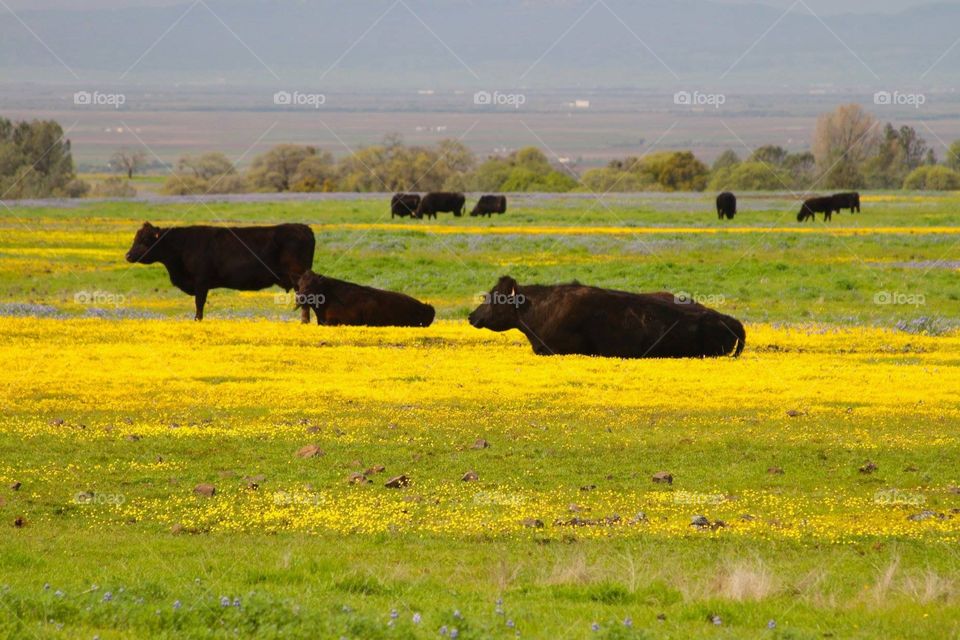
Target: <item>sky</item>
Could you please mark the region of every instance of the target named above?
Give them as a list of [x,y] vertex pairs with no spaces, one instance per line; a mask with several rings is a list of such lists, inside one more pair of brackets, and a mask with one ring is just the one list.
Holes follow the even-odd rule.
[[[764,0],[758,3],[785,8],[799,2],[806,2],[812,10],[819,14],[892,12],[932,3],[930,0]],[[192,0],[5,0],[0,5],[0,13],[3,13],[3,3],[15,10],[33,9],[66,8],[74,9],[81,8],[114,8],[136,6],[150,6],[182,4],[192,2]],[[722,3],[752,3],[756,0],[713,0]],[[946,0],[942,3],[957,4],[960,0]],[[529,2],[537,0],[525,0]]]

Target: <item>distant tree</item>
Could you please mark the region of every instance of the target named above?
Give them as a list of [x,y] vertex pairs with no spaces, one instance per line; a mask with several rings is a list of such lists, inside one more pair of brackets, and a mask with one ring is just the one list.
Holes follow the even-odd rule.
[[816,160],[814,156],[810,151],[789,154],[783,164],[783,168],[789,175],[789,181],[791,188],[798,189],[806,189],[811,187],[815,181]]
[[786,161],[789,155],[788,151],[782,147],[775,145],[765,145],[756,149],[747,160],[749,162],[759,162],[767,164],[774,167],[782,166]]
[[135,188],[127,181],[117,176],[111,176],[94,186],[92,192],[92,197],[103,198],[132,198],[136,196],[137,192]]
[[315,156],[317,152],[316,147],[290,144],[279,144],[254,159],[247,177],[250,184],[255,191],[274,192],[282,192],[289,191],[292,185],[293,178],[301,162],[308,157]]
[[731,149],[728,149],[721,153],[714,162],[712,166],[712,171],[717,171],[740,164],[741,160],[737,153]]
[[134,174],[144,168],[146,164],[146,156],[141,150],[134,150],[127,147],[122,147],[115,152],[111,158],[110,165],[116,170],[126,173],[128,180],[132,178]]
[[516,151],[504,157],[493,157],[489,158],[468,175],[465,182],[473,191],[531,191],[564,192],[572,190],[578,186],[578,180],[565,171],[560,170],[552,165],[547,156],[540,150],[534,147],[528,147]]
[[960,173],[942,165],[924,165],[917,168],[908,175],[904,181],[903,188],[909,190],[932,191],[960,190]]
[[945,159],[945,164],[950,168],[957,171],[960,171],[960,140],[957,140],[950,146]]
[[67,188],[75,178],[70,142],[64,138],[64,133],[59,124],[54,121],[35,120],[31,122],[13,123],[0,117],[0,194],[10,199],[36,197],[62,196],[67,195]]
[[192,175],[197,178],[208,181],[223,176],[236,174],[236,170],[233,164],[227,156],[219,152],[211,152],[196,156],[184,156],[179,159],[177,165],[177,172]]
[[783,190],[791,187],[791,177],[785,169],[773,166],[769,164],[753,161],[746,161],[738,165],[714,172],[709,185],[712,191],[730,190],[753,191],[766,191]]
[[898,188],[902,186],[907,175],[915,169],[926,163],[932,150],[911,126],[901,126],[898,130],[888,122],[885,127],[875,155],[867,161],[864,172],[867,186],[875,188]]
[[333,155],[325,151],[308,157],[301,161],[292,179],[291,191],[304,192],[327,192],[335,190],[337,170]]
[[877,120],[857,104],[840,105],[832,112],[823,114],[818,118],[813,139],[813,152],[825,186],[829,188],[861,188],[865,182],[863,174],[864,164],[873,154],[878,144],[880,137],[876,129]]
[[701,191],[706,188],[709,172],[706,166],[689,151],[671,153],[657,174],[657,181],[666,191]]

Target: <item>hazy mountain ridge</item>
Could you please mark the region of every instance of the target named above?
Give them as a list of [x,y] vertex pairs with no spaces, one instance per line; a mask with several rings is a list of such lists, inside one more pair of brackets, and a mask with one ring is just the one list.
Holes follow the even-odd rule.
[[[292,0],[209,0],[207,4],[119,9],[23,11],[18,14],[82,79],[119,80],[141,83],[154,80],[251,82],[267,84],[315,82],[331,86],[381,87],[415,82],[425,86],[495,87],[536,86],[668,86],[696,82],[725,84],[806,82],[875,84],[916,82],[956,40],[955,25],[960,23],[960,5],[929,5],[897,14],[842,15],[818,19],[801,8],[785,17],[782,10],[762,5],[725,5],[707,1],[624,0],[514,3],[501,0],[481,3],[374,0],[362,3],[339,0],[323,0],[309,4]],[[0,65],[8,79],[74,82],[74,78],[17,20],[0,22]],[[923,81],[951,81],[960,61],[960,50],[953,50]]]

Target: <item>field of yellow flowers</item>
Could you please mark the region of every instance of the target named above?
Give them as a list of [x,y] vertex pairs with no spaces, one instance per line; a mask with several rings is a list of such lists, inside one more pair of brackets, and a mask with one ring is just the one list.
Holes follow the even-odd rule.
[[[25,220],[0,219],[7,243],[0,250],[0,636],[9,637],[683,638],[952,637],[960,632],[960,333],[935,312],[957,308],[956,271],[936,266],[956,234],[941,208],[903,228],[891,216],[838,233],[822,228],[757,243],[758,232],[660,225],[662,239],[636,245],[628,227],[563,226],[563,212],[549,209],[537,229],[445,227],[442,247],[429,229],[390,228],[372,215],[348,223],[333,209],[316,221],[323,269],[426,295],[443,318],[427,329],[333,328],[301,325],[280,292],[214,292],[205,322],[187,321],[191,300],[169,288],[159,267],[127,266],[118,259],[140,218],[185,217],[183,207],[133,212],[109,209],[81,229],[57,211],[25,211]],[[619,286],[623,277],[706,295],[747,322],[747,347],[740,359],[654,361],[535,356],[522,335],[472,330],[462,317],[501,270],[539,281],[576,268],[582,280]],[[875,303],[878,290],[920,295],[911,307]],[[718,256],[736,266],[718,275],[710,260]],[[418,269],[394,259],[401,246]]]

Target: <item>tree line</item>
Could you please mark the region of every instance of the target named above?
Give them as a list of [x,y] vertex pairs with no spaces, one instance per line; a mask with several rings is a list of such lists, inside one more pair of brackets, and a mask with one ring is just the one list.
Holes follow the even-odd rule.
[[[660,151],[617,159],[577,175],[569,166],[551,160],[541,149],[530,147],[480,160],[459,140],[444,140],[432,146],[405,145],[397,134],[337,160],[331,153],[309,145],[279,144],[254,158],[248,169],[242,171],[224,154],[217,152],[183,156],[176,163],[161,188],[166,195],[186,195],[255,192],[379,192],[410,191],[523,192],[749,191],[802,191],[818,189],[871,189],[960,190],[960,141],[954,142],[940,163],[932,147],[913,127],[880,122],[857,104],[844,105],[818,118],[809,151],[793,152],[776,145],[764,145],[743,155],[727,149],[709,167],[690,151]],[[119,174],[92,187],[75,175],[70,144],[55,121],[11,122],[0,117],[0,199],[52,197],[130,197],[136,193],[129,180],[149,167],[142,151],[123,148],[114,153],[110,165]]]

